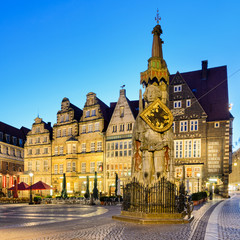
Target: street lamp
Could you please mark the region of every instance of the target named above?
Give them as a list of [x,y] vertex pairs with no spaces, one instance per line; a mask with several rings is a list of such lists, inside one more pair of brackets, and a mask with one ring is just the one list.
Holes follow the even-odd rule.
[[33,172],[29,173],[30,179],[30,198],[29,205],[32,205],[33,204],[32,197],[32,181],[33,173],[31,173]]
[[199,183],[200,177],[200,173],[197,173],[198,181],[198,193],[199,191]]

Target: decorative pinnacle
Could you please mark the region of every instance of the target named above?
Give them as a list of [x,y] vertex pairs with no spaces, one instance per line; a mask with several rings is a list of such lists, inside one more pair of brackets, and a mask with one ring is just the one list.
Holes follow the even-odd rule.
[[159,10],[157,8],[157,14],[155,18],[155,22],[156,20],[158,25],[159,25],[159,20],[161,20],[161,17],[159,15]]

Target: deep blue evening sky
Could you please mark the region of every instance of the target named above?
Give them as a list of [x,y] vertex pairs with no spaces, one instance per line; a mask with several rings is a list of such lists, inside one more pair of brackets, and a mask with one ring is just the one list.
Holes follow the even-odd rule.
[[208,60],[209,67],[228,65],[229,102],[233,104],[232,114],[234,115],[234,149],[240,146],[238,140],[240,136],[240,83],[240,33],[239,29],[240,23],[240,1],[236,0],[225,1],[221,0],[182,1],[178,0],[167,1],[153,0],[149,1],[133,0],[26,0],[0,0],[0,56],[1,104],[0,120],[6,123],[19,128],[23,126],[30,128],[37,114],[45,121],[55,123],[57,112],[60,108],[62,98],[68,97],[74,105],[83,108],[87,92],[95,92],[99,98],[107,104],[118,99],[120,86],[125,84],[128,98],[132,100],[138,99],[140,76],[140,72],[147,70],[147,61],[151,54],[152,36],[151,32],[156,23],[154,19],[158,8],[162,19],[160,23],[163,30],[162,38],[164,42],[163,49],[164,58],[167,62],[170,73],[192,71],[201,69],[201,60]]

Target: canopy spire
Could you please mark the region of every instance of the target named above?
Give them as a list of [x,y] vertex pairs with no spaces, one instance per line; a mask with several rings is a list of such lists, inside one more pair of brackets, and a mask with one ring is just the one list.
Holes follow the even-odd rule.
[[159,20],[160,22],[161,18],[159,15],[159,11],[157,7],[157,13],[155,19],[155,20],[159,26]]

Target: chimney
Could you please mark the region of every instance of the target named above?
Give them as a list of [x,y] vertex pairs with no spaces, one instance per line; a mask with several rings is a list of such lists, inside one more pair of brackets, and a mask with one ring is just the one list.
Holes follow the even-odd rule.
[[125,89],[121,89],[120,92],[120,97],[122,95],[126,96],[126,90]]
[[207,74],[208,62],[209,61],[205,60],[203,61],[202,62],[202,80],[207,80]]

